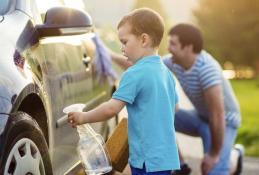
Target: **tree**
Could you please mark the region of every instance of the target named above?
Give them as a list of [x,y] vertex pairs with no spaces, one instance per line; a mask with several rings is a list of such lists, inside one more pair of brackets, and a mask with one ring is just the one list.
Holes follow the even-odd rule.
[[196,22],[200,27],[203,33],[205,45],[206,49],[213,53],[218,60],[222,63],[226,61],[231,61],[235,65],[240,66],[249,66],[255,69],[259,76],[259,51],[258,53],[259,45],[259,0],[239,0],[241,1],[231,0],[226,1],[224,0],[218,0],[214,1],[210,0],[200,0],[199,7],[194,10],[193,13],[196,18]]
[[159,54],[162,55],[164,55],[169,52],[167,52],[167,42],[166,35],[167,37],[167,32],[170,26],[170,22],[164,9],[163,8],[161,3],[160,0],[136,0],[134,5],[133,8],[133,9],[145,7],[149,8],[154,10],[160,14],[164,20],[165,24],[165,29],[164,36],[161,42],[159,50]]

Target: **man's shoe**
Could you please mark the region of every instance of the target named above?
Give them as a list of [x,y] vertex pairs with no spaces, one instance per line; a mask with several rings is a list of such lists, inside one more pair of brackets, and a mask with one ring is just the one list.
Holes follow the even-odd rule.
[[172,172],[172,175],[190,175],[191,171],[191,169],[188,165],[188,164],[185,163],[181,165],[180,170],[176,170]]
[[234,175],[241,175],[241,174],[243,167],[243,159],[245,151],[245,149],[243,145],[241,144],[235,144],[233,149],[234,149],[239,153],[237,161],[237,167],[235,172]]

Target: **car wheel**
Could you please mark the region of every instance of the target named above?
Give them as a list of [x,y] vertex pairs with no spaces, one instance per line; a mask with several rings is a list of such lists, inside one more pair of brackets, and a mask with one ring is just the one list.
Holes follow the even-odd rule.
[[27,175],[52,175],[52,169],[46,141],[41,130],[36,121],[26,114],[22,113],[18,113],[18,114],[12,117],[11,121],[8,125],[7,135],[5,143],[2,162],[1,163],[3,168],[0,173],[0,174],[9,175],[9,174],[16,175],[24,174]]

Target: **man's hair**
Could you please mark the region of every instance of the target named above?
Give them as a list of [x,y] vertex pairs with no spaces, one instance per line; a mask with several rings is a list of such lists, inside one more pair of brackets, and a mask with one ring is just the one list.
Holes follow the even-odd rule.
[[164,23],[162,17],[156,12],[155,11],[148,8],[142,8],[134,10],[122,18],[117,27],[118,30],[121,26],[122,26],[127,23],[131,26],[131,31],[133,35],[139,36],[144,33],[148,34],[151,37],[152,41],[152,46],[155,47],[159,46],[160,43],[162,39],[164,31]]
[[179,24],[173,27],[169,30],[169,35],[174,35],[178,36],[180,42],[182,46],[183,47],[185,47],[187,45],[193,45],[193,52],[196,53],[200,53],[203,47],[203,41],[201,31],[196,27],[192,25],[188,24]]

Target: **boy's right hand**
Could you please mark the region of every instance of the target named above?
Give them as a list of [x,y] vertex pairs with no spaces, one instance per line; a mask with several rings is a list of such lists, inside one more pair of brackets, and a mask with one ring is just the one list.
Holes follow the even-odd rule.
[[69,112],[68,115],[68,123],[72,125],[71,126],[75,128],[77,125],[85,124],[83,122],[83,112]]

